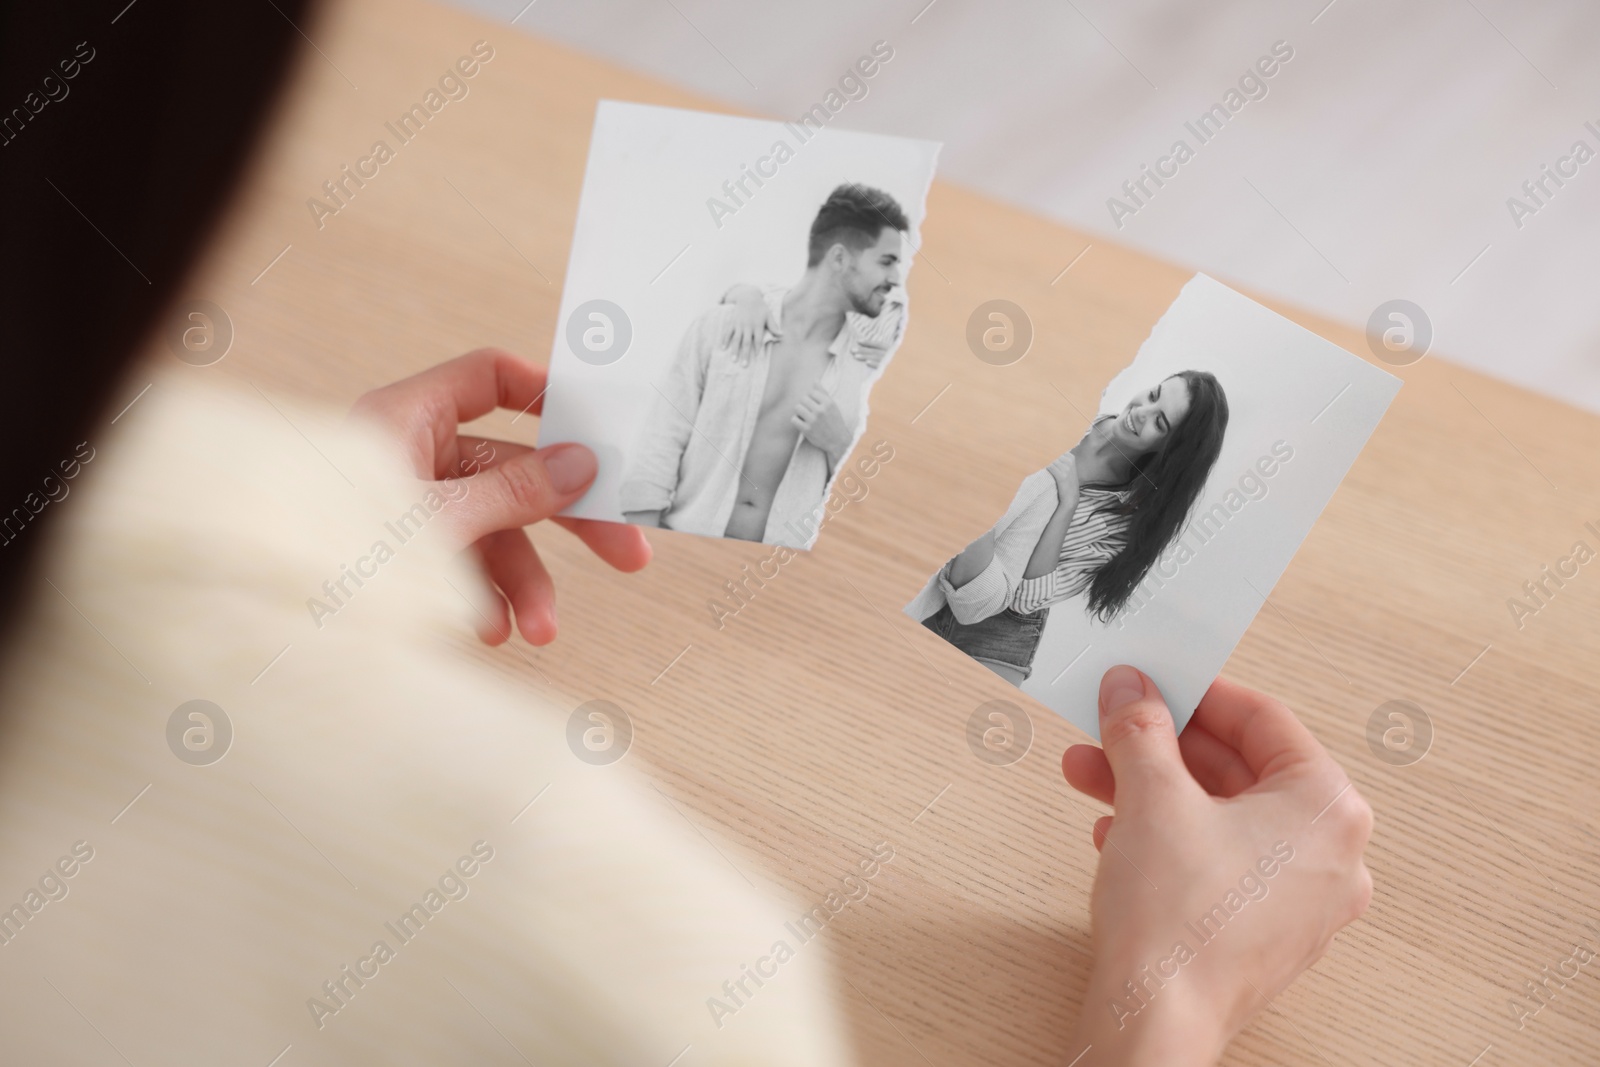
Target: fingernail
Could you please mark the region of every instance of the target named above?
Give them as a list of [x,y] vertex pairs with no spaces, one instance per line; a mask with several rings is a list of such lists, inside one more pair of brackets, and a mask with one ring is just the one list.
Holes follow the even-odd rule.
[[1101,716],[1108,715],[1129,704],[1142,699],[1145,695],[1142,675],[1133,667],[1119,664],[1108,670],[1102,681]]
[[576,444],[565,444],[550,448],[541,455],[553,487],[559,493],[565,494],[578,491],[592,481],[597,471],[597,462],[593,453],[586,447]]

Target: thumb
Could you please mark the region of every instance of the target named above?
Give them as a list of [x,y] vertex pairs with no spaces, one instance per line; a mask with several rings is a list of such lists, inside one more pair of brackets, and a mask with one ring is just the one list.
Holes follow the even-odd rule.
[[598,463],[593,452],[582,444],[562,443],[518,455],[464,480],[468,490],[452,509],[454,533],[463,546],[496,531],[520,528],[548,519],[583,495],[595,478]]
[[1191,780],[1183,762],[1169,709],[1153,682],[1132,666],[1119,665],[1106,672],[1102,680],[1099,701],[1101,744],[1113,774],[1117,812],[1162,802]]

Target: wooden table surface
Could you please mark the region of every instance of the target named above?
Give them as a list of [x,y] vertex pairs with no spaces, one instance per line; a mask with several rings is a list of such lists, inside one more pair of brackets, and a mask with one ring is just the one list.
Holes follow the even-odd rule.
[[[875,841],[896,848],[869,896],[827,928],[839,971],[837,998],[865,1064],[1064,1064],[1087,972],[1088,893],[1097,859],[1088,828],[1102,809],[1065,786],[1057,761],[1078,732],[899,613],[927,575],[1003,510],[1019,478],[1045,464],[1115,371],[1127,363],[1190,272],[943,184],[934,185],[912,285],[916,312],[904,345],[876,390],[863,449],[883,438],[895,451],[861,499],[828,523],[815,553],[791,561],[719,630],[709,606],[767,547],[656,534],[656,561],[636,577],[611,574],[562,530],[543,530],[541,546],[559,584],[562,636],[545,650],[489,651],[462,641],[463,654],[575,704],[594,697],[616,701],[635,723],[630,755],[750,880],[818,901]],[[1506,603],[1581,540],[1600,550],[1600,420],[1431,357],[1398,372],[1407,384],[1226,667],[1229,676],[1284,697],[1347,769],[1378,815],[1368,857],[1376,888],[1371,910],[1231,1047],[1228,1064],[1593,1064],[1600,1055],[1600,963],[1593,963],[1520,1031],[1510,1004],[1596,933],[1600,792],[1600,564],[1584,567],[1519,628]],[[725,111],[704,100],[463,13],[404,0],[347,0],[313,23],[294,87],[224,231],[187,291],[226,310],[237,337],[222,363],[192,372],[248,380],[266,393],[346,404],[362,391],[487,343],[548,360],[596,100],[604,97]],[[496,52],[469,86],[319,230],[306,204],[481,38]],[[1029,356],[1006,368],[979,362],[963,340],[971,309],[997,296],[1021,304],[1037,329]],[[1001,697],[1026,705],[1037,733],[1029,753],[1010,767],[989,766],[968,751],[964,726],[978,704]],[[1386,764],[1368,748],[1368,716],[1391,699],[1415,701],[1433,723],[1432,749],[1410,766]],[[1367,354],[1360,330],[1277,309],[1356,354]],[[491,432],[531,442],[534,424],[485,419]]]

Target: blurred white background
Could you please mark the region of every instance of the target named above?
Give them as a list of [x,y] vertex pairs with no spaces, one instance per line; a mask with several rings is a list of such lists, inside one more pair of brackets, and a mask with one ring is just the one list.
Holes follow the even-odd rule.
[[[1600,413],[1600,158],[1581,166],[1517,226],[1507,201],[1552,166],[1581,140],[1600,157],[1600,4],[1578,0],[1532,3],[1521,0],[1221,0],[1217,2],[1066,0],[996,3],[991,0],[817,0],[788,4],[693,0],[453,0],[483,14],[758,114],[791,120],[813,105],[881,38],[895,55],[829,125],[944,141],[939,176],[1072,225],[1358,326],[1384,301],[1401,297],[1421,305],[1433,323],[1435,353]],[[1223,129],[1118,228],[1106,203],[1181,138],[1198,143],[1183,125],[1209,109],[1280,39],[1295,53]],[[1093,249],[1073,270],[1093,270]]]

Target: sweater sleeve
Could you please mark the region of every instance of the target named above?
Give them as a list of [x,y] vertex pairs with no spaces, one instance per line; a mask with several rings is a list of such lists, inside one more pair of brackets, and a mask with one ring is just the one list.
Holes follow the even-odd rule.
[[[808,947],[798,968],[782,966],[782,989],[751,1002],[724,991],[740,964],[775,937],[822,897],[747,882],[718,857],[717,828],[691,826],[635,758],[599,769],[561,744],[573,711],[539,683],[533,662],[493,671],[457,650],[497,593],[432,525],[383,562],[381,576],[313,611],[306,602],[335,565],[371,543],[381,516],[407,515],[424,490],[389,439],[357,419],[335,434],[342,412],[268,411],[258,395],[160,368],[153,389],[119,421],[51,527],[51,589],[33,597],[6,645],[0,759],[0,907],[12,907],[16,887],[87,829],[76,880],[109,906],[50,904],[20,935],[12,912],[0,953],[90,977],[81,988],[138,989],[138,997],[89,1009],[121,1047],[161,1050],[171,1063],[206,1063],[240,1034],[261,1045],[287,1031],[301,1051],[279,1062],[435,1067],[514,1063],[665,1066],[674,1052],[697,1067],[850,1067],[871,1061],[853,1054],[828,938]],[[7,1013],[1,1063],[87,1062],[87,1054],[64,1046],[60,1010]],[[205,693],[204,715],[188,704],[170,717],[190,734],[164,752],[146,678],[174,701]],[[351,481],[306,476],[296,426],[325,425],[317,440]],[[905,862],[889,844],[840,855],[840,870],[895,870]],[[231,738],[259,787],[196,766],[223,758]],[[90,618],[130,659],[82,641],[82,618]],[[1,980],[10,1004],[31,1005],[13,966]],[[591,709],[589,740],[627,747]],[[141,907],[154,886],[170,893],[170,907]],[[243,733],[269,709],[274,732]],[[203,989],[204,1024],[195,1025],[196,989]]]

